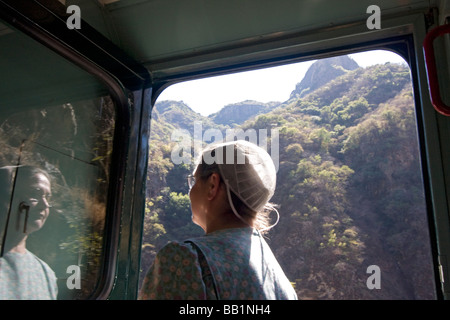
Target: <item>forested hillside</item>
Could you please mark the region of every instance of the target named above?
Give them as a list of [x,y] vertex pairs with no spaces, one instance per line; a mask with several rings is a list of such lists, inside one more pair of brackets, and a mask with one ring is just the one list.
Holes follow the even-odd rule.
[[[319,71],[309,77],[321,80],[321,75],[330,74],[331,69],[341,71],[315,89],[313,82],[306,88],[298,85],[288,101],[270,106],[265,113],[249,114],[248,120],[238,127],[244,130],[278,129],[279,133],[279,166],[276,192],[272,200],[278,204],[281,217],[279,224],[265,236],[301,299],[433,299],[433,282],[424,195],[422,184],[413,96],[408,68],[403,65],[389,64],[360,68],[352,64],[329,64],[319,61],[311,65]],[[223,131],[234,126],[235,121],[216,123],[217,115],[207,118],[195,113],[182,102],[164,101],[156,104],[152,122],[143,259],[142,270],[146,271],[157,250],[168,241],[202,234],[202,230],[192,223],[186,177],[193,169],[192,163],[174,164],[170,157],[177,144],[171,137],[174,130],[186,129],[194,138],[194,122],[202,122],[202,130],[213,128]],[[381,289],[371,289],[365,284],[369,276],[366,269],[371,265],[378,265],[381,271]]]

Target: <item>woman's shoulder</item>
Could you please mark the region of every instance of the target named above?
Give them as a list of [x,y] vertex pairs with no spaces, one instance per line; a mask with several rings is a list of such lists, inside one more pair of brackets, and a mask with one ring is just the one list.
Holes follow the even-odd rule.
[[36,261],[40,264],[47,274],[51,279],[56,279],[56,277],[55,273],[51,267],[43,260],[37,256],[33,253],[27,250],[26,254],[32,259]]
[[196,257],[197,255],[196,251],[192,244],[188,242],[170,241],[165,245],[158,251],[158,255],[159,257],[164,256],[175,256],[187,257],[191,256],[192,257]]
[[256,231],[253,228],[247,227],[243,228],[235,228],[223,229],[212,232],[201,237],[198,237],[187,240],[188,242],[192,242],[196,243],[200,242],[205,243],[223,243],[228,244],[234,242],[238,242],[245,241],[245,239],[250,239],[253,235],[257,235]]
[[224,229],[213,232],[201,237],[193,238],[186,241],[192,243],[203,251],[206,254],[212,253],[213,254],[221,254],[225,251],[234,250],[241,250],[248,251],[248,248],[251,243],[251,239],[253,235],[253,228],[231,228],[229,229]]

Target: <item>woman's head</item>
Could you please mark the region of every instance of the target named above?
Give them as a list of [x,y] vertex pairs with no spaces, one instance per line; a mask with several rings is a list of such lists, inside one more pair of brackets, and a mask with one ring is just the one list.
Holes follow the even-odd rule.
[[18,231],[25,233],[30,233],[40,229],[44,224],[49,214],[51,190],[51,184],[49,175],[44,170],[31,166],[11,166],[0,168],[0,179],[2,184],[0,187],[0,199],[2,214],[4,218],[9,211],[13,218],[11,222]]
[[[274,208],[269,202],[275,190],[276,180],[276,172],[275,167],[271,158],[265,150],[253,144],[246,141],[239,140],[210,146],[203,151],[193,175],[197,180],[204,181],[211,177],[219,180],[225,199],[224,203],[234,215],[247,224],[261,230],[268,228],[268,215]],[[195,195],[191,197],[193,213],[195,223],[195,214],[202,209],[197,207]]]

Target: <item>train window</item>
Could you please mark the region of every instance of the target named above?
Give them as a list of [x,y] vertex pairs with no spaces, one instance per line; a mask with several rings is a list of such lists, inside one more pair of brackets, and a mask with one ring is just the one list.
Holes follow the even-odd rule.
[[116,107],[106,88],[95,78],[7,24],[0,21],[0,72],[2,79],[0,90],[0,199],[1,203],[0,222],[1,249],[0,266],[0,299],[85,299],[91,296],[100,279],[100,270],[103,260],[103,249],[107,195],[116,113]]
[[[272,201],[279,205],[280,221],[267,235],[268,242],[300,299],[436,299],[436,292],[424,189],[411,73],[407,64],[400,56],[388,51],[369,51],[362,53],[337,57],[179,84],[166,89],[156,102],[152,115],[147,200],[141,274],[145,274],[159,249],[170,240],[179,240],[202,235],[203,231],[191,222],[188,189],[182,177],[192,173],[196,149],[214,141],[241,138],[266,147],[277,167],[277,188]],[[269,97],[253,96],[254,92],[265,94],[272,92],[282,95]],[[224,99],[242,93],[235,101]],[[194,100],[200,97],[206,100],[201,110],[202,102]],[[386,55],[387,60],[376,62]]]

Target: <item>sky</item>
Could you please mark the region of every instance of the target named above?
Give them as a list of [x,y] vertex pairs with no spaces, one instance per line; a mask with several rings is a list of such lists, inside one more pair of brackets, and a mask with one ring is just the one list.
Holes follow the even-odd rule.
[[[228,75],[212,77],[175,84],[165,89],[159,96],[157,101],[170,100],[182,101],[195,111],[205,116],[217,112],[225,106],[229,104],[240,102],[247,100],[254,100],[260,102],[267,102],[274,101],[283,102],[289,99],[290,94],[295,88],[296,84],[300,82],[308,69],[314,61],[309,61],[276,67],[262,69],[253,71],[249,71]],[[397,54],[387,51],[377,50],[363,53],[352,54],[348,55],[362,67],[366,67],[375,64],[383,64],[387,62],[398,63],[407,63]]]

